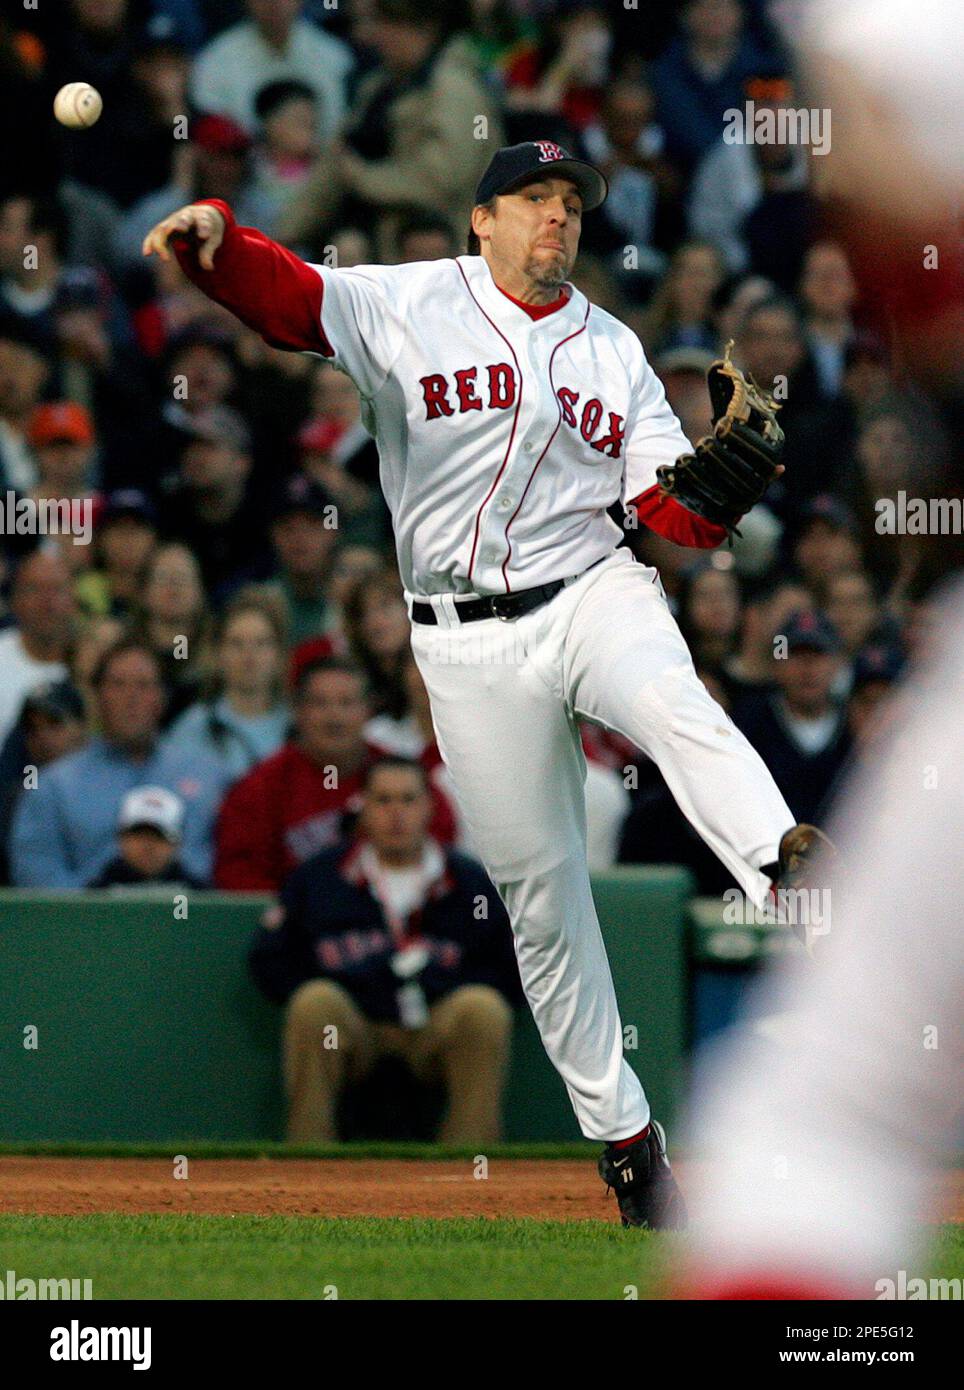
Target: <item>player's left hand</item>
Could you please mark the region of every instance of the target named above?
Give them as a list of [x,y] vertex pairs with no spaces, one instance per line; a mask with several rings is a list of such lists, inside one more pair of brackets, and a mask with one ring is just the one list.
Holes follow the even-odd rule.
[[682,456],[674,465],[663,465],[656,470],[661,491],[700,517],[725,528],[731,537],[739,534],[736,523],[762,498],[770,484],[786,470],[779,461],[784,445],[784,434],[776,420],[777,402],[738,369],[729,359],[733,343],[728,343],[723,360],[713,364],[707,373],[713,411],[713,433],[698,442],[693,453]]

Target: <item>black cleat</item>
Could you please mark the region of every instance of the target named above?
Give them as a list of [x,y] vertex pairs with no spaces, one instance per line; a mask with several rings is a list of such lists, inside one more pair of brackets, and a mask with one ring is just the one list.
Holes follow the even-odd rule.
[[599,1160],[598,1171],[605,1183],[615,1191],[623,1226],[650,1229],[683,1229],[686,1225],[686,1208],[666,1155],[664,1130],[658,1122],[651,1121],[648,1135],[627,1148],[617,1149],[608,1146]]

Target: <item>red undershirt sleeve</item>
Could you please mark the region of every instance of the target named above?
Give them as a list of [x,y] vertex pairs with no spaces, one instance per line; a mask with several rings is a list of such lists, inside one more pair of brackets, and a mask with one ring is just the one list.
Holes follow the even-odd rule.
[[627,508],[632,507],[639,521],[655,532],[681,546],[697,548],[714,548],[727,538],[727,528],[708,521],[685,508],[676,499],[662,495],[658,485],[653,485],[636,498],[627,503]]
[[224,238],[214,257],[214,268],[208,272],[198,262],[199,245],[193,237],[173,237],[170,244],[185,275],[208,296],[231,311],[272,346],[293,351],[314,351],[330,357],[334,353],[324,334],[321,321],[324,284],[318,271],[256,229],[239,226],[230,207],[220,199],[198,200],[217,209],[226,220]]

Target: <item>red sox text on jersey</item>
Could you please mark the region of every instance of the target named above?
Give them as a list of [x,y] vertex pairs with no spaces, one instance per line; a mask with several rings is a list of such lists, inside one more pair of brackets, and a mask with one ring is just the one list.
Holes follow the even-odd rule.
[[[489,365],[481,370],[474,367],[457,370],[451,381],[439,372],[419,379],[426,410],[425,420],[429,420],[473,410],[510,408],[515,403],[518,387],[511,365],[503,362]],[[594,450],[618,459],[625,432],[625,418],[612,411],[608,411],[608,430],[598,430],[606,412],[603,402],[592,396],[577,415],[575,408],[579,405],[581,393],[563,385],[556,392],[564,423],[578,431]],[[485,398],[477,394],[477,381],[487,381],[487,392]]]
[[185,242],[173,245],[188,276],[276,346],[323,354],[354,381],[362,397],[362,418],[378,442],[382,487],[393,518],[400,574],[410,594],[508,593],[581,572],[615,548],[621,532],[606,510],[618,501],[633,506],[642,522],[683,545],[713,546],[725,533],[660,496],[654,471],[690,449],[635,333],[568,285],[552,310],[521,305],[497,287],[482,256],[391,266],[362,266],[341,270],[307,264],[254,229],[238,227],[227,205],[211,199],[228,221],[213,271],[203,271]]

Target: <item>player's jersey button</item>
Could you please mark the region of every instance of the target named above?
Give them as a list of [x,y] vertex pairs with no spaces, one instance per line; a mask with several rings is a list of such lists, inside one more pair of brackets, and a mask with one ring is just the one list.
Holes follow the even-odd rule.
[[486,547],[481,552],[481,559],[487,563],[494,563],[498,557],[497,551],[490,547]]
[[507,494],[504,494],[499,497],[497,504],[498,508],[503,511],[509,510],[513,506],[515,499],[511,496]]

